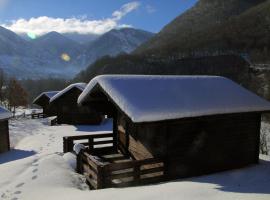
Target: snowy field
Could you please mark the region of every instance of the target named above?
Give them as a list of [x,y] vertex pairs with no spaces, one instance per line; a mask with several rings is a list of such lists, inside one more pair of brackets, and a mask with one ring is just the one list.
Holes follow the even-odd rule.
[[10,128],[11,143],[14,149],[7,153],[0,155],[0,200],[66,200],[107,199],[128,200],[143,199],[147,200],[154,199],[171,199],[196,200],[201,199],[210,200],[215,199],[224,200],[261,199],[270,200],[270,158],[265,156],[261,156],[260,164],[251,166],[243,169],[230,171],[211,175],[146,186],[117,189],[114,188],[95,191],[90,191],[85,183],[83,177],[74,172],[74,163],[70,162],[75,159],[70,153],[63,155],[62,150],[62,136],[88,134],[91,132],[102,132],[111,130],[112,123],[108,121],[100,126],[71,126],[65,125],[52,127],[47,125],[47,120],[16,119],[11,121]]

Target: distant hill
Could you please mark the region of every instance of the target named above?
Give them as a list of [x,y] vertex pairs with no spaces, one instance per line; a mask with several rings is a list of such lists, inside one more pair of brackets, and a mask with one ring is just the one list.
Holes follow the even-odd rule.
[[76,57],[82,53],[82,45],[68,38],[57,32],[49,32],[49,33],[38,38],[32,41],[32,42],[36,48],[40,48],[50,54],[61,60],[61,55],[65,53],[69,55],[72,59]]
[[84,52],[80,55],[79,55],[74,64],[75,65],[83,66],[87,66],[105,55],[114,56],[121,54],[128,54],[134,50],[143,43],[147,41],[155,35],[149,32],[137,29],[131,28],[124,28],[118,30],[114,29],[106,33],[95,40],[86,45]]
[[235,51],[246,52],[254,55],[254,50],[269,51],[270,45],[269,43],[270,37],[269,19],[270,15],[270,0],[264,0],[199,0],[195,6],[179,16],[162,29],[163,30],[150,40],[139,47],[134,53],[139,54],[169,55],[182,53],[187,54],[191,54],[195,52]]
[[[26,35],[19,36],[11,31],[0,26],[0,66],[8,76],[13,76],[21,79],[26,78],[36,79],[49,77],[60,78],[71,78],[97,59],[105,55],[117,55],[123,53],[128,53],[132,51],[148,39],[153,36],[153,34],[140,30],[128,28],[128,29],[113,30],[100,36],[92,35],[87,36],[78,34],[77,33],[64,35],[56,32],[51,32],[35,39],[24,39]],[[82,43],[76,42],[75,40],[84,40],[88,42]],[[62,59],[64,54],[66,59]]]
[[[0,26],[0,55],[25,55],[30,53],[24,50],[27,48],[30,50],[33,50],[29,47],[32,46],[24,40],[13,32]],[[32,51],[31,52],[32,54]]]

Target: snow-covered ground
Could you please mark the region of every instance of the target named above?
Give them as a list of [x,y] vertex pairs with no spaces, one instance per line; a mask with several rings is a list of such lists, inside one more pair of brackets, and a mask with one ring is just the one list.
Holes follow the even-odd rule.
[[10,127],[11,142],[14,149],[7,153],[0,155],[0,200],[58,200],[115,199],[148,199],[178,199],[192,200],[205,199],[209,200],[216,199],[236,200],[249,199],[251,200],[258,199],[270,200],[270,158],[265,156],[261,156],[260,164],[247,167],[247,168],[204,176],[158,184],[145,186],[116,189],[114,188],[94,191],[90,191],[84,181],[82,176],[75,173],[70,162],[73,159],[71,154],[62,154],[62,136],[82,134],[89,134],[89,132],[99,132],[110,131],[112,124],[108,121],[100,126],[70,126],[66,125],[49,127],[46,119],[39,120],[21,119],[16,120],[11,120]]

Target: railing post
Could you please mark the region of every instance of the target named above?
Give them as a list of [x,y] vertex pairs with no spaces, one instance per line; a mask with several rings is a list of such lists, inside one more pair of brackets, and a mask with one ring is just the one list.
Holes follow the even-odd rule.
[[91,137],[88,139],[89,151],[89,152],[93,152],[94,148],[94,141],[93,137]]
[[73,141],[67,137],[63,137],[63,151],[64,153],[71,152],[73,149]]
[[113,117],[113,146],[115,151],[117,151],[118,147],[118,128],[117,119],[117,115],[116,115],[114,116]]
[[73,140],[72,140],[69,138],[65,138],[64,141],[64,153],[71,152],[73,151],[73,147],[74,143],[73,145]]
[[97,189],[102,189],[106,187],[105,182],[105,178],[104,173],[105,171],[103,166],[98,166],[97,169],[98,173],[97,171]]
[[78,155],[77,156],[77,161],[76,159],[77,163],[76,169],[77,173],[83,174],[81,173],[83,173],[82,164],[82,158],[83,154],[82,156],[83,152],[84,151],[80,151]]
[[140,165],[136,164],[134,167],[134,177],[133,175],[134,181],[136,181],[136,184],[139,184],[140,180]]
[[67,141],[66,137],[63,137],[63,153],[67,153]]

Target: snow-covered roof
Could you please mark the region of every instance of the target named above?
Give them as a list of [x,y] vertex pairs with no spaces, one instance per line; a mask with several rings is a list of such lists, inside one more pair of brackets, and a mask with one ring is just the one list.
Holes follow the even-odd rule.
[[44,97],[48,97],[46,98],[50,99],[60,91],[46,91],[48,92],[44,92],[42,93],[34,99],[33,103],[35,104],[38,100]]
[[78,99],[79,105],[90,100],[90,95],[97,84],[111,99],[132,121],[137,123],[142,122],[149,122],[194,117],[222,114],[249,112],[255,112],[270,111],[270,103],[262,98],[249,91],[227,78],[215,76],[158,76],[136,75],[102,75],[95,78],[89,83]]
[[6,109],[0,106],[0,120],[8,119],[12,117],[12,113]]
[[87,84],[85,83],[75,83],[73,84],[72,84],[60,91],[50,99],[50,103],[54,101],[60,97],[74,88],[76,88],[82,91],[84,90]]

